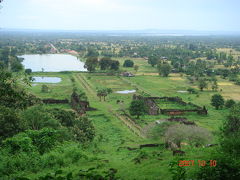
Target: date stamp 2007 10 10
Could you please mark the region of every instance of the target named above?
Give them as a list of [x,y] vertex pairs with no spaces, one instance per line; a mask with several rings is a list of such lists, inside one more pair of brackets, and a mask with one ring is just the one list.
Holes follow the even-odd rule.
[[[195,161],[193,160],[180,160],[178,164],[180,167],[185,166],[195,166]],[[202,166],[203,167],[207,165],[208,165],[206,161],[204,160],[197,160],[197,162],[198,166]],[[209,166],[214,167],[216,167],[217,163],[217,161],[215,160],[209,160]]]

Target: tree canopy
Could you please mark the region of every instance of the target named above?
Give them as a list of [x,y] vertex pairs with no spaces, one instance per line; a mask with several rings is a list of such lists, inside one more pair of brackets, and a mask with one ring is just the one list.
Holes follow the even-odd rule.
[[163,62],[159,61],[158,64],[157,68],[158,68],[159,75],[163,76],[164,77],[168,77],[169,73],[170,75],[171,69],[172,69],[170,64],[166,62]]
[[148,64],[150,64],[153,68],[156,64],[157,65],[159,58],[156,56],[151,56],[149,57],[148,58]]
[[219,94],[215,94],[214,96],[213,94],[211,101],[211,105],[214,106],[218,111],[219,108],[224,106],[224,101],[223,97]]
[[131,60],[125,60],[123,66],[124,67],[133,67],[134,66],[134,62]]
[[130,114],[133,116],[137,116],[137,119],[140,119],[138,118],[146,113],[146,107],[143,100],[133,100],[130,105],[129,110]]
[[88,57],[85,63],[84,67],[87,68],[88,71],[90,72],[94,72],[95,71],[97,66],[98,66],[98,58],[96,57]]

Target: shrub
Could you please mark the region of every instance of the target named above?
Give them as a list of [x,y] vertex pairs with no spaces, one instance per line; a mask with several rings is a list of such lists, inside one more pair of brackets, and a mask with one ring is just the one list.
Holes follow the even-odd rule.
[[29,75],[32,73],[32,69],[25,69],[25,73]]
[[131,60],[125,60],[123,66],[124,67],[133,67],[134,66],[134,62]]
[[8,152],[12,154],[23,152],[30,152],[36,150],[32,143],[32,139],[29,137],[28,137],[26,133],[20,133],[16,135],[3,141],[2,145],[7,151]]
[[236,85],[240,85],[240,79],[237,79],[235,82]]
[[216,94],[212,96],[211,101],[211,105],[214,106],[217,110],[223,106],[224,105],[224,101],[223,97],[219,94]]
[[197,90],[195,88],[191,88],[191,87],[186,90],[191,94],[197,94]]
[[230,108],[237,103],[232,99],[230,99],[225,102],[225,106],[226,108]]
[[35,130],[30,130],[26,131],[27,136],[31,138],[32,142],[32,144],[36,147],[40,154],[42,154],[49,151],[50,150],[59,142],[59,137],[60,135],[58,131],[50,128],[45,128],[37,131]]
[[211,140],[211,136],[210,132],[203,128],[202,128],[195,126],[184,125],[180,124],[175,124],[177,125],[170,126],[167,130],[165,134],[165,141],[167,142],[171,142],[175,143],[178,147],[181,147],[181,142],[186,141],[192,145],[197,146],[198,146],[202,145],[210,140]]
[[75,139],[80,142],[88,142],[93,140],[95,135],[95,130],[93,125],[91,121],[89,121],[87,117],[81,117],[75,120],[74,125],[71,129],[73,134],[74,134]]
[[225,123],[224,126],[224,131],[225,135],[234,134],[232,133],[239,132],[240,130],[240,103],[235,104],[232,108],[231,107],[230,114],[228,116],[228,118]]
[[48,93],[49,91],[49,87],[47,85],[43,84],[41,88],[41,92],[44,93]]
[[72,127],[74,123],[76,116],[75,112],[71,111],[67,111],[62,109],[56,108],[52,109],[48,109],[47,112],[51,113],[55,119],[59,120],[60,122],[63,126]]
[[14,135],[20,131],[21,131],[22,127],[22,124],[20,116],[18,114],[15,109],[12,109],[4,106],[0,106],[0,126],[1,124],[0,133],[0,140],[4,139],[4,138],[13,136]]
[[46,109],[41,105],[36,105],[38,106],[33,106],[28,108],[27,110],[23,111],[21,115],[22,119],[24,119],[24,126],[26,129],[39,130],[45,127],[48,127],[56,129],[60,127],[60,124],[58,120],[56,120],[52,114],[48,113]]

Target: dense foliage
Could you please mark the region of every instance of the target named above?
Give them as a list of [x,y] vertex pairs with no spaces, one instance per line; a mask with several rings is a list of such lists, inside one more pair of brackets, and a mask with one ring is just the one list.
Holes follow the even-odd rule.
[[139,117],[145,114],[147,110],[146,109],[146,108],[145,104],[143,100],[133,100],[130,105],[129,110],[130,114],[133,116],[137,116],[137,119],[139,119]]

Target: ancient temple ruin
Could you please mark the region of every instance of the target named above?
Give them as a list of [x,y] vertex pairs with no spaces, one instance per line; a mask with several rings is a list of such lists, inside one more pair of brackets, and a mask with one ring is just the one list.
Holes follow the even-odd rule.
[[145,105],[147,109],[148,114],[151,115],[158,115],[160,113],[160,109],[154,100],[154,99],[149,98],[141,96],[138,96],[134,94],[133,96],[133,100],[143,100]]
[[[190,102],[188,103],[184,102],[181,97],[148,97],[138,96],[134,94],[133,96],[133,100],[143,100],[147,109],[148,114],[151,115],[166,114],[171,116],[182,115],[189,112],[195,112],[198,114],[203,115],[207,115],[208,113],[208,112],[205,106],[201,107]],[[172,102],[175,102],[183,106],[189,105],[193,107],[190,109],[164,109],[160,108],[156,102],[156,100],[160,100]]]
[[87,110],[88,111],[91,110],[96,110],[93,108],[91,108],[88,101],[84,101],[80,99],[78,94],[76,94],[78,93],[74,91],[71,96],[71,107],[75,110],[80,114],[85,114]]

